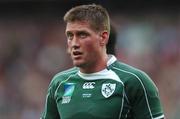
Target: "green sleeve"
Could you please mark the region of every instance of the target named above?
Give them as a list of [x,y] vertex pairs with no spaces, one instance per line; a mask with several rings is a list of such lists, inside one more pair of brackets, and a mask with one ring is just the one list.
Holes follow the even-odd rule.
[[51,91],[54,89],[51,87],[50,86],[46,97],[46,99],[45,108],[41,118],[39,119],[60,119],[60,118],[57,107],[56,102],[54,98],[54,93],[53,92],[55,91]]
[[128,94],[130,94],[130,100],[132,107],[132,112],[135,119],[151,119],[155,118],[159,119],[163,119],[163,113],[161,104],[159,96],[157,87],[155,85],[151,79],[146,74],[142,72],[137,72],[139,73],[133,74],[135,78],[130,81],[133,81],[129,84],[131,84],[128,88],[132,91]]

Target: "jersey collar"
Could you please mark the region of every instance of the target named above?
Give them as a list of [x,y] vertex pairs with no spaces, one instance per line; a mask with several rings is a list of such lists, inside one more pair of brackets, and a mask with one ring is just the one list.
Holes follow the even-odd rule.
[[107,66],[109,66],[114,63],[117,59],[114,55],[108,55],[109,58],[107,62]]
[[[109,73],[108,69],[104,69],[98,72],[92,73],[88,73],[90,74],[80,72],[80,69],[78,73],[78,74],[81,78],[85,79],[90,80],[101,78],[107,75],[108,77],[107,73],[108,75]],[[107,62],[107,66],[108,66],[114,63],[117,59],[114,55],[108,55],[108,59],[109,58]]]

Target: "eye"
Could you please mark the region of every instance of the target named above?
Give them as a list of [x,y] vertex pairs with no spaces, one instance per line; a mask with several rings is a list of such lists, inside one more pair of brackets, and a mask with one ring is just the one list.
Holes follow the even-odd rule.
[[79,31],[78,36],[83,39],[87,37],[89,34],[85,32],[80,32]]
[[72,40],[73,38],[73,34],[71,33],[67,33],[66,36],[68,40]]

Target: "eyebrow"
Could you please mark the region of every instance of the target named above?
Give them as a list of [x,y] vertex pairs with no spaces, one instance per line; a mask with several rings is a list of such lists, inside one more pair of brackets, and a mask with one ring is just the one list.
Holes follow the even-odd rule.
[[81,34],[89,34],[87,31],[83,30],[82,31],[78,31],[77,33],[78,35]]
[[[79,30],[78,32],[78,29],[75,33],[75,34],[79,34],[78,35],[83,33],[88,34],[90,34],[85,30]],[[66,36],[67,35],[70,34],[74,34],[70,31],[65,31]]]

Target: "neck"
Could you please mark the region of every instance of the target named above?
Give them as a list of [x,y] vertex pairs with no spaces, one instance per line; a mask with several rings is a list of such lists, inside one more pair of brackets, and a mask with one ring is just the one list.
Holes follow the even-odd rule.
[[109,55],[105,54],[104,55],[98,58],[95,59],[98,59],[94,62],[90,64],[89,65],[84,67],[80,67],[80,71],[83,73],[93,73],[98,72],[106,68],[107,66],[108,56]]

